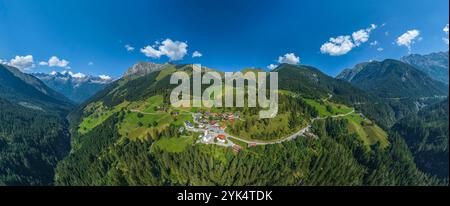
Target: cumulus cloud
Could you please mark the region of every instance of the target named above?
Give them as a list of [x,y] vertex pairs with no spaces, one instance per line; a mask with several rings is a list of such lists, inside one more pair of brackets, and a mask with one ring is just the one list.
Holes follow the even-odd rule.
[[135,50],[135,48],[128,44],[126,46],[125,44],[125,49],[129,52],[131,52]]
[[272,70],[278,67],[278,65],[272,64],[271,64],[266,67],[270,70]]
[[371,46],[375,46],[379,44],[378,41],[374,41],[369,43],[370,45]]
[[449,36],[448,38],[449,32],[449,24],[447,24],[443,29],[443,30],[447,36],[448,37],[444,37],[442,38],[444,42],[448,45],[449,45]]
[[184,42],[176,41],[172,41],[171,39],[167,39],[159,43],[159,42],[154,46],[150,46],[150,45],[145,47],[140,50],[142,53],[148,57],[155,58],[159,58],[162,56],[167,56],[170,60],[174,61],[183,59],[186,54],[187,54],[187,49],[188,45]]
[[399,46],[403,46],[407,47],[409,52],[411,51],[411,44],[412,46],[415,42],[415,38],[416,39],[419,37],[420,33],[420,31],[416,29],[412,30],[410,30],[406,32],[397,38],[396,43]]
[[377,51],[381,52],[385,49],[380,47],[376,49],[378,50]]
[[39,65],[44,66],[54,67],[58,67],[67,68],[70,62],[64,59],[60,59],[56,56],[52,56],[47,62],[43,61],[39,62]]
[[326,54],[328,54],[332,56],[338,56],[346,54],[350,51],[355,47],[355,45],[352,41],[350,36],[341,36],[334,38],[330,38],[329,41],[321,46],[321,53]]
[[159,49],[162,53],[163,54],[167,56],[172,60],[179,60],[183,58],[187,53],[187,49],[188,45],[184,42],[176,41],[175,42],[169,39],[165,39],[159,47]]
[[361,29],[352,33],[352,35],[344,35],[333,38],[333,37],[329,39],[329,41],[323,44],[320,49],[322,54],[328,54],[332,56],[338,56],[346,54],[354,48],[359,46],[368,41],[370,37],[370,33],[375,29],[377,28],[377,25],[373,24],[371,24],[369,28],[363,29]]
[[192,55],[193,58],[198,57],[202,57],[202,53],[201,53],[198,51],[194,51]]
[[300,57],[297,56],[293,53],[288,53],[283,56],[279,56],[278,59],[278,63],[283,64],[281,63],[293,64],[295,65],[300,63]]
[[369,40],[370,34],[372,30],[376,29],[377,26],[375,24],[371,24],[371,26],[370,27],[366,29],[362,29],[352,33],[352,37],[355,45],[358,46],[359,46],[363,43],[367,42]]
[[28,55],[24,56],[15,56],[15,58],[11,59],[8,65],[12,66],[24,71],[24,70],[28,70],[34,67],[35,66],[34,62],[33,57],[32,55]]
[[163,54],[160,51],[155,49],[151,46],[147,46],[145,47],[140,50],[142,54],[143,53],[146,56],[152,58],[161,58],[159,57]]
[[[296,65],[300,63],[300,57],[297,56],[293,53],[286,53],[285,55],[281,56],[278,57],[278,62],[279,64],[283,64],[283,63]],[[266,67],[270,70],[272,70],[278,67],[280,65],[276,64],[271,64]]]

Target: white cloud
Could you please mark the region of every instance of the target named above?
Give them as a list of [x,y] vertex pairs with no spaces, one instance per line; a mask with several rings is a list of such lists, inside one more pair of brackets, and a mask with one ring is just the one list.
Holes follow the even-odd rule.
[[202,53],[201,53],[198,51],[194,51],[192,55],[193,58],[198,57],[202,57]]
[[153,58],[161,58],[159,57],[163,54],[160,51],[155,49],[151,46],[147,46],[145,47],[140,50],[145,56]]
[[354,42],[356,46],[359,46],[363,43],[367,42],[369,38],[369,33],[365,30],[360,30],[356,32],[353,32],[352,37]]
[[135,48],[128,44],[126,46],[125,44],[125,49],[129,52],[131,52],[135,50]]
[[112,78],[110,76],[106,75],[99,75],[99,78],[103,80],[111,80]]
[[165,39],[159,47],[159,49],[162,53],[163,54],[167,56],[172,60],[179,60],[183,58],[187,53],[187,49],[188,45],[184,42],[175,41],[175,42],[169,39]]
[[375,46],[379,44],[378,41],[374,41],[369,43],[370,45],[371,46]]
[[449,24],[447,24],[443,29],[443,30],[447,36],[448,37],[444,37],[442,38],[444,42],[448,45],[449,45],[449,36],[448,38],[449,32]]
[[374,24],[370,24],[372,25],[370,27],[366,29],[362,29],[352,33],[352,37],[355,45],[358,46],[359,46],[363,43],[367,42],[369,39],[371,31],[372,31],[378,27]]
[[15,58],[11,59],[8,65],[15,67],[21,70],[28,70],[34,67],[35,66],[34,62],[33,57],[32,55],[27,55],[25,56],[15,56]]
[[369,28],[363,29],[353,32],[351,36],[349,35],[344,35],[333,38],[330,38],[329,41],[323,44],[320,49],[322,54],[328,54],[332,56],[338,56],[346,54],[354,48],[359,46],[368,41],[370,37],[370,34],[373,30],[377,28],[377,25],[373,24],[371,24]]
[[272,70],[278,67],[278,65],[272,64],[271,64],[266,67],[270,70]]
[[384,49],[380,47],[376,49],[378,50],[376,51],[382,52]]
[[[183,59],[184,57],[187,53],[187,49],[188,45],[184,42],[176,41],[172,41],[171,39],[167,39],[160,43],[159,42],[154,46],[147,46],[141,49],[142,54],[143,53],[148,57],[155,58],[159,58],[164,55],[168,57],[170,60],[174,61]],[[158,49],[155,49],[156,46],[158,46]]]
[[353,42],[351,40],[350,36],[341,36],[334,38],[330,38],[328,42],[322,45],[320,49],[323,54],[328,54],[332,56],[338,56],[343,55],[347,53],[352,50],[355,46]]
[[300,63],[300,57],[297,56],[293,53],[288,53],[283,56],[278,57],[278,63],[282,63],[293,64],[295,65]]
[[415,40],[420,35],[420,31],[416,29],[412,30],[410,30],[406,32],[397,38],[396,43],[399,46],[406,46],[408,49],[410,53],[411,50],[411,45],[415,43],[414,39]]
[[92,62],[88,62],[88,66],[93,66],[95,64]]
[[68,68],[68,66],[70,62],[66,60],[62,59],[57,58],[59,57],[53,56],[46,62],[44,61],[39,62],[39,65],[43,66],[56,67]]

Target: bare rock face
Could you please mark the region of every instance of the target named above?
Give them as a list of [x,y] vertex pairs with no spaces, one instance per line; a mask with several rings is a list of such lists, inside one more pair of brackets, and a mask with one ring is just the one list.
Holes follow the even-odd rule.
[[158,64],[150,62],[139,62],[128,69],[124,75],[124,77],[135,77],[142,76],[155,72],[163,70],[165,67],[169,65],[168,63],[162,64]]
[[449,83],[449,51],[445,52],[441,52],[433,53],[425,55],[413,54],[402,58],[400,60],[413,66],[419,70],[429,75],[431,78],[447,84]]
[[350,82],[362,69],[370,63],[368,62],[362,62],[364,63],[357,64],[354,68],[350,69],[344,69],[341,73],[336,76],[337,79],[345,80]]

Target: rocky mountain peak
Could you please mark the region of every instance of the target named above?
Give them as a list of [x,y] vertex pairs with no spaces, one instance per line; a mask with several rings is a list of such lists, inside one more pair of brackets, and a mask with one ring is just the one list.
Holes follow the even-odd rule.
[[150,62],[138,62],[126,71],[124,75],[125,77],[130,76],[141,76],[149,74],[155,72],[163,70],[165,67],[169,65],[168,63],[162,64],[158,64]]

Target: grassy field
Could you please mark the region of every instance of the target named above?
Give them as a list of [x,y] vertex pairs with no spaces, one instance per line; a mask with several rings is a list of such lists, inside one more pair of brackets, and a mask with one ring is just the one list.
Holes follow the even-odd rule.
[[155,142],[155,147],[168,152],[177,153],[183,152],[186,148],[194,143],[194,138],[191,136],[181,136],[183,137],[175,138],[170,138],[164,137],[159,140]]
[[159,107],[163,106],[163,97],[160,95],[156,95],[154,96],[153,96],[144,101],[139,101],[131,103],[128,107],[128,109],[138,110],[144,112],[148,113],[152,113],[157,112],[157,107]]
[[[382,148],[389,146],[388,136],[386,132],[377,125],[372,122],[368,119],[363,118],[360,114],[354,113],[341,118],[347,119],[349,123],[349,132],[357,134],[361,139],[365,145],[371,145],[375,144],[379,142]],[[335,115],[344,114],[350,113],[353,109],[345,105],[340,104],[328,101],[322,102],[310,99],[304,99],[307,103],[315,108],[318,112],[320,117],[327,117]]]
[[176,72],[176,70],[175,66],[171,66],[171,67],[166,68],[160,71],[160,72],[156,78],[157,81],[158,79],[158,81],[171,74],[175,72]]
[[304,101],[308,104],[314,107],[318,112],[320,117],[325,117],[342,114],[346,114],[352,111],[352,108],[349,107],[345,105],[327,101],[325,102],[321,102],[314,100],[305,98]]
[[377,125],[372,122],[369,120],[365,119],[358,114],[352,114],[345,117],[343,117],[349,121],[349,131],[358,135],[366,145],[372,145],[376,143],[380,143],[381,147],[384,148],[388,146],[389,145],[388,136],[386,132]]
[[[127,137],[133,140],[139,139],[143,140],[147,138],[147,134],[153,134],[157,131],[161,130],[172,123],[173,124],[179,126],[183,126],[185,121],[192,121],[191,113],[181,111],[179,116],[172,116],[170,113],[172,110],[166,112],[157,110],[159,109],[157,108],[163,106],[163,98],[160,94],[149,98],[144,101],[126,102],[120,104],[113,108],[107,108],[100,102],[91,104],[86,107],[85,112],[91,114],[82,120],[78,130],[82,135],[90,131],[94,128],[99,125],[112,115],[124,109],[125,113],[122,123],[119,126],[119,132],[122,136]],[[142,112],[141,115],[138,111]]]
[[117,112],[118,112],[129,105],[129,102],[124,102],[118,105],[111,109],[110,108],[106,108],[101,102],[98,102],[93,104],[86,107],[85,112],[88,112],[92,114],[83,119],[82,123],[79,126],[78,132],[82,134],[84,134],[90,131],[94,128],[102,123],[112,115]]
[[[203,110],[200,108],[166,108],[166,110],[161,110],[164,106],[164,101],[162,95],[156,95],[145,100],[133,102],[124,102],[113,108],[107,108],[100,102],[94,103],[86,107],[85,112],[90,115],[83,119],[78,131],[83,134],[88,132],[100,124],[112,115],[123,110],[125,111],[122,122],[119,126],[119,134],[123,137],[129,138],[132,140],[146,140],[149,135],[152,136],[171,124],[181,127],[184,126],[184,121],[192,121],[191,113]],[[366,145],[372,145],[379,142],[383,148],[389,145],[386,132],[369,120],[364,118],[358,114],[354,113],[341,118],[349,120],[349,131],[357,134]],[[282,133],[279,138],[283,138],[304,127],[308,124],[306,120],[297,128],[289,128],[289,132],[286,128],[289,124],[287,119],[288,114],[278,114],[276,118],[270,119],[270,124],[264,127],[256,121],[248,131],[243,131],[237,136],[251,140],[255,134],[261,134],[262,130],[267,134],[281,131],[285,131],[286,134]],[[353,109],[348,106],[328,101],[318,101],[304,98],[305,102],[314,107],[318,112],[320,117],[327,117],[340,114],[349,114]],[[182,152],[187,146],[191,145],[195,142],[196,136],[184,136],[186,137],[174,138],[164,137],[156,142],[155,146],[169,152]],[[209,109],[203,108],[204,111],[209,110],[212,112],[221,112],[223,108],[213,108]],[[211,154],[216,158],[223,159],[214,148]],[[235,143],[247,149],[247,144],[237,141]],[[179,111],[179,115],[171,115],[175,111]],[[258,118],[256,117],[240,117],[246,120],[250,118]]]
[[125,136],[131,139],[144,139],[147,137],[147,133],[153,134],[154,131],[158,131],[169,125],[172,120],[171,115],[166,113],[156,114],[143,114],[142,117],[139,117],[139,113],[135,112],[128,112],[125,116],[122,122],[119,127],[119,133],[123,136]]

